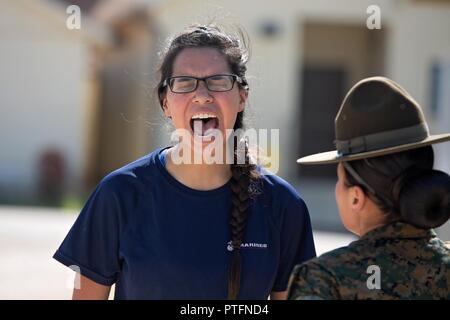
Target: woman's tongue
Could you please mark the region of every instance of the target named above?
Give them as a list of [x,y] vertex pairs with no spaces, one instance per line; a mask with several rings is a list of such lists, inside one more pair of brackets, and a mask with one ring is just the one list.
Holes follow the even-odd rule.
[[197,119],[193,121],[193,130],[196,135],[200,135],[203,136],[208,135],[210,134],[209,130],[214,129],[217,127],[217,119],[213,118],[209,118],[203,120]]

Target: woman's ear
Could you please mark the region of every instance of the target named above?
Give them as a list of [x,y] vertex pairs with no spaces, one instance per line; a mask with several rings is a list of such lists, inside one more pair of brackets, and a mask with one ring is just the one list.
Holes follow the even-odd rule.
[[352,188],[351,186],[351,192],[349,192],[349,196],[350,206],[351,207],[353,212],[359,212],[363,209],[366,202],[366,196],[364,192],[361,187],[357,186],[353,186]]
[[163,106],[163,109],[164,113],[167,118],[171,118],[171,115],[170,110],[167,105],[167,100],[165,97],[162,102]]
[[242,89],[240,89],[239,92],[240,97],[239,104],[239,108],[238,112],[240,112],[244,110],[246,102],[248,98],[248,90]]

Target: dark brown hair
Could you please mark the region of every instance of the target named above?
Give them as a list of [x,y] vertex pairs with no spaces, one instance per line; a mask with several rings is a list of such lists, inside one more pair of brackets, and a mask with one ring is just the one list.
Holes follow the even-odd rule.
[[354,177],[345,169],[346,186],[360,186],[368,197],[372,199],[382,211],[386,213],[388,221],[402,221],[424,229],[434,228],[443,225],[450,217],[450,177],[445,173],[437,170],[433,170],[434,154],[431,146],[424,147],[367,159],[352,161],[348,162],[357,173],[375,192],[374,195],[365,187],[358,183]]
[[[195,25],[187,28],[170,40],[163,53],[159,70],[161,75],[157,89],[160,104],[163,108],[163,101],[167,88],[162,86],[164,80],[172,75],[173,62],[178,54],[185,48],[209,47],[217,49],[225,57],[232,72],[243,79],[243,84],[238,84],[241,90],[248,90],[245,74],[247,69],[248,54],[247,39],[244,32],[239,29],[236,36],[223,32],[218,26],[204,25]],[[241,262],[240,251],[251,203],[258,193],[258,173],[255,165],[250,162],[247,142],[243,148],[238,148],[238,144],[234,140],[234,161],[231,166],[232,176],[231,181],[232,199],[232,206],[230,216],[230,228],[232,253],[229,272],[228,289],[228,299],[237,299],[239,293],[241,280]],[[243,119],[244,111],[238,113],[233,129],[235,130],[243,128]],[[245,164],[237,164],[238,152],[244,152]]]

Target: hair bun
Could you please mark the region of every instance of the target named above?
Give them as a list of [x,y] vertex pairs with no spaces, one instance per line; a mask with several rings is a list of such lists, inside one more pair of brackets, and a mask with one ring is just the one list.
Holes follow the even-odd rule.
[[450,217],[450,176],[442,171],[434,170],[427,170],[421,171],[419,169],[415,171],[409,170],[395,181],[393,191],[394,198],[400,215],[402,220],[417,227],[427,229],[439,227],[447,221]]

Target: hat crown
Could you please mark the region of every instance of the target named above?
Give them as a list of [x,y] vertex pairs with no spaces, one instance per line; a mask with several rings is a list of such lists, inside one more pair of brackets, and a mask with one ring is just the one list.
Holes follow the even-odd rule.
[[346,140],[357,137],[385,131],[399,129],[425,123],[423,114],[418,104],[406,91],[393,81],[389,79],[381,77],[376,77],[359,81],[347,94],[335,119],[336,138],[339,140]]
[[429,133],[423,113],[419,105],[405,90],[392,80],[382,77],[373,77],[362,80],[353,86],[345,98],[335,119],[335,132],[337,149],[342,154],[354,153],[368,151],[422,140],[428,137]]

